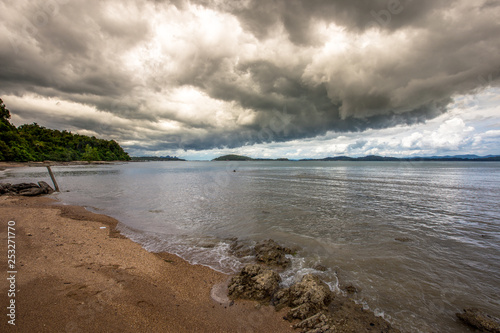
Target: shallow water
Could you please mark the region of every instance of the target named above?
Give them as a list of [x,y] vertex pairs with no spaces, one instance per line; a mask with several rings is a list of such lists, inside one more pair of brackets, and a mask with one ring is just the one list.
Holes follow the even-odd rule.
[[[302,248],[293,259],[293,267],[282,274],[286,285],[309,271],[320,274],[335,289],[350,282],[362,290],[357,297],[359,301],[404,331],[413,332],[469,332],[453,315],[464,307],[475,306],[499,317],[500,310],[500,163],[447,162],[150,162],[115,165],[52,167],[63,192],[56,195],[65,203],[83,205],[94,211],[110,215],[121,220],[121,231],[151,251],[166,251],[178,254],[193,263],[200,263],[228,273],[237,271],[243,263],[228,253],[230,239],[235,237],[249,243],[271,238],[288,246],[298,246]],[[45,168],[27,168],[6,171],[1,180],[13,182],[43,180],[50,182]],[[329,268],[326,272],[316,272],[311,268],[318,262]]]

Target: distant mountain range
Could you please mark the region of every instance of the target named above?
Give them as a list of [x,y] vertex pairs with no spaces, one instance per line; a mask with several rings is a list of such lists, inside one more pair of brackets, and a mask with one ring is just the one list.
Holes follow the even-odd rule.
[[369,155],[362,157],[351,157],[343,156],[333,157],[329,157],[321,159],[302,159],[299,161],[500,161],[500,155],[489,155],[485,156],[471,155],[435,156],[425,157],[406,157],[400,158],[392,157],[388,157],[373,155]]
[[[407,157],[401,158],[372,155],[361,157],[350,157],[346,156],[328,157],[320,159],[301,159],[298,161],[500,161],[500,155],[494,155],[480,156],[467,154],[469,155],[438,156],[422,157]],[[230,155],[226,155],[215,158],[213,161],[289,161],[285,158],[271,159],[255,159],[250,157],[232,154]]]

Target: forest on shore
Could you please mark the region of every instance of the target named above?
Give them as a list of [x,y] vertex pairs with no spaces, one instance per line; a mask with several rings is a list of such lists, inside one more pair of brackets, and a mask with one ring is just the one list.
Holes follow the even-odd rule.
[[57,130],[48,129],[35,123],[22,125],[16,128],[10,121],[11,113],[0,98],[0,161],[14,161],[19,162],[40,161],[127,161],[131,158],[116,141],[99,139],[93,136],[91,137],[83,135],[75,134],[65,130],[61,131]]

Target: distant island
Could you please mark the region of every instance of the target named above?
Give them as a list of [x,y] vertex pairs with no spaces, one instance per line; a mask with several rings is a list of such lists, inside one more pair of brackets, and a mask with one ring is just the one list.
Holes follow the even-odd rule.
[[216,158],[211,161],[288,161],[288,159],[286,158],[271,159],[257,158],[253,158],[245,156],[232,154],[228,154],[230,155],[224,155]]
[[[409,157],[401,158],[372,155],[361,157],[351,157],[345,156],[329,157],[318,159],[306,159],[294,160],[297,161],[500,161],[500,156],[498,155],[479,156],[475,155],[465,155],[443,156],[419,157]],[[246,156],[232,154],[226,155],[215,158],[213,161],[290,161],[286,158],[271,159],[253,158]]]
[[99,139],[93,136],[91,137],[83,135],[73,134],[65,130],[63,131],[48,129],[37,124],[37,123],[22,125],[17,128],[8,121],[11,117],[10,112],[0,98],[0,161],[7,161],[24,162],[35,161],[39,162],[48,160],[65,162],[74,161],[126,161],[131,160],[129,156],[116,141]]
[[173,156],[175,157],[170,156],[166,155],[168,156],[147,156],[135,157],[131,157],[131,161],[135,162],[146,161],[185,161],[187,160],[183,159]]
[[231,154],[229,155],[224,155],[216,158],[211,161],[250,161],[254,159],[246,156],[244,156]]

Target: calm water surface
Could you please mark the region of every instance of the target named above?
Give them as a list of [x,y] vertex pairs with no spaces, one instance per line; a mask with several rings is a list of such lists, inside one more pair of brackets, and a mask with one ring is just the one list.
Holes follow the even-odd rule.
[[[285,285],[310,272],[320,274],[334,290],[351,283],[361,289],[357,296],[358,301],[384,317],[405,332],[470,332],[455,319],[454,313],[465,307],[474,306],[500,317],[500,163],[435,162],[150,162],[103,166],[53,167],[60,186],[65,192],[56,195],[63,203],[83,205],[94,211],[110,215],[122,221],[121,231],[151,251],[167,251],[178,254],[193,263],[208,265],[222,272],[233,273],[243,266],[242,260],[232,257],[228,252],[231,237],[250,243],[270,238],[289,246],[298,246],[302,249],[292,261],[292,268],[282,274]],[[50,182],[45,168],[26,168],[6,171],[0,180],[13,182],[43,180]],[[325,272],[318,272],[311,268],[320,263],[329,269]]]

